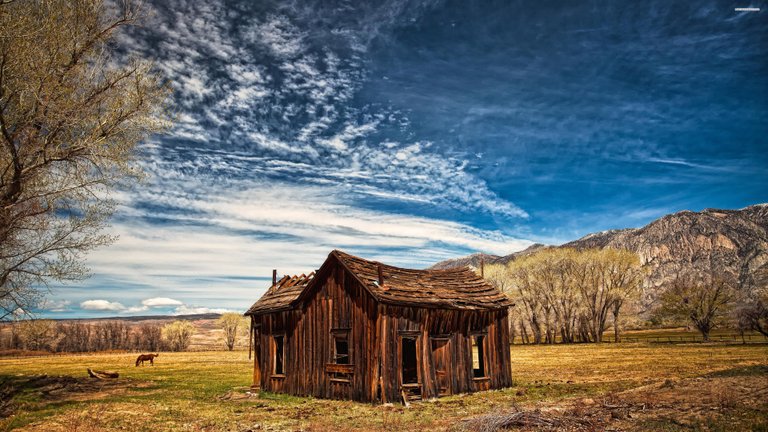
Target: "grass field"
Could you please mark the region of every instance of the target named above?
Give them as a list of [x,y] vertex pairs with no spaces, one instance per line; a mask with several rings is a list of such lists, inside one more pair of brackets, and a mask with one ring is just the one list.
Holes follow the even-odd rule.
[[[0,430],[69,431],[122,430],[134,431],[365,430],[491,430],[490,426],[521,412],[543,429],[603,430],[768,430],[768,345],[674,344],[597,344],[511,347],[515,386],[509,389],[448,397],[411,405],[377,406],[346,401],[331,401],[263,393],[250,398],[245,392],[250,382],[251,367],[246,352],[161,353],[154,367],[134,367],[135,354],[102,354],[0,359]],[[119,371],[120,379],[102,381],[86,378],[86,367]]]

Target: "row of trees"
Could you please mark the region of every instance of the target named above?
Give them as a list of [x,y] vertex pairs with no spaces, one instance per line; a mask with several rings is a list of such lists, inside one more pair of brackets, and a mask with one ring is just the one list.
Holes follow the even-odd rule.
[[65,352],[84,352],[118,350],[141,351],[158,351],[163,350],[182,351],[188,348],[195,330],[194,324],[184,321],[177,321],[165,325],[151,324],[130,325],[122,321],[106,321],[94,323],[76,322],[59,322],[44,319],[20,321],[11,325],[11,331],[8,338],[3,341],[6,349],[20,349],[36,351]]
[[[484,272],[486,278],[509,296],[516,304],[511,313],[510,329],[513,338],[519,336],[523,343],[588,342],[601,342],[608,327],[612,324],[615,341],[620,341],[621,322],[627,318],[639,319],[644,272],[638,256],[632,252],[607,248],[580,250],[565,248],[551,248],[516,259],[505,265],[489,265]],[[737,288],[737,283],[726,275],[710,272],[698,274],[679,274],[665,286],[649,314],[643,315],[655,324],[686,325],[699,331],[705,340],[709,339],[710,331],[719,326],[729,326],[743,332],[756,331],[768,337],[768,291],[765,287],[751,290],[745,297]]]
[[514,337],[519,334],[524,343],[587,342],[601,342],[610,321],[614,326],[614,338],[619,341],[620,321],[621,313],[638,296],[643,275],[638,256],[627,251],[610,249],[580,251],[566,248],[552,248],[530,255],[521,257],[505,265],[490,265],[485,271],[486,278],[512,298],[515,303],[511,328]]
[[[44,319],[19,321],[10,325],[11,331],[0,348],[58,352],[84,352],[118,350],[141,351],[184,351],[188,349],[196,330],[195,326],[188,321],[178,320],[164,325],[153,323],[131,325],[123,321],[114,320],[91,323],[75,321],[71,322],[59,322]],[[247,330],[247,322],[239,313],[225,313],[217,321],[217,325],[222,332],[222,341],[229,350],[233,350],[239,340]]]

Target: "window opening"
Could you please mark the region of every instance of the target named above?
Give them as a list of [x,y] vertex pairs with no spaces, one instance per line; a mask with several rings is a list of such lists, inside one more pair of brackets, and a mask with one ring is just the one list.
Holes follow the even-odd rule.
[[349,347],[348,340],[346,335],[336,335],[334,338],[335,342],[334,353],[334,362],[337,364],[350,364],[349,353]]
[[284,336],[274,336],[275,348],[274,374],[280,375],[284,374]]
[[480,335],[472,336],[472,356],[473,378],[480,378],[485,377],[484,358],[484,336]]

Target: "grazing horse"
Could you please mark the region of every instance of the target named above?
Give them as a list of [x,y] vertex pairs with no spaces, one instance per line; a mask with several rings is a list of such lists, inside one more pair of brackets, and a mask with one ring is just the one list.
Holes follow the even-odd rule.
[[140,364],[143,366],[144,362],[148,360],[152,366],[154,365],[153,360],[154,358],[159,356],[159,354],[142,354],[137,357],[136,364],[137,368]]

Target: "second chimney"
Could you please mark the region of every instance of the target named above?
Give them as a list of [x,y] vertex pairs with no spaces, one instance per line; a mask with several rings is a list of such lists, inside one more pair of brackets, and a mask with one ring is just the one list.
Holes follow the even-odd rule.
[[383,287],[384,283],[383,273],[381,264],[378,264],[377,266],[378,278],[378,283],[379,287]]
[[277,279],[277,270],[275,269],[273,269],[272,276],[272,284],[273,286],[276,285]]

